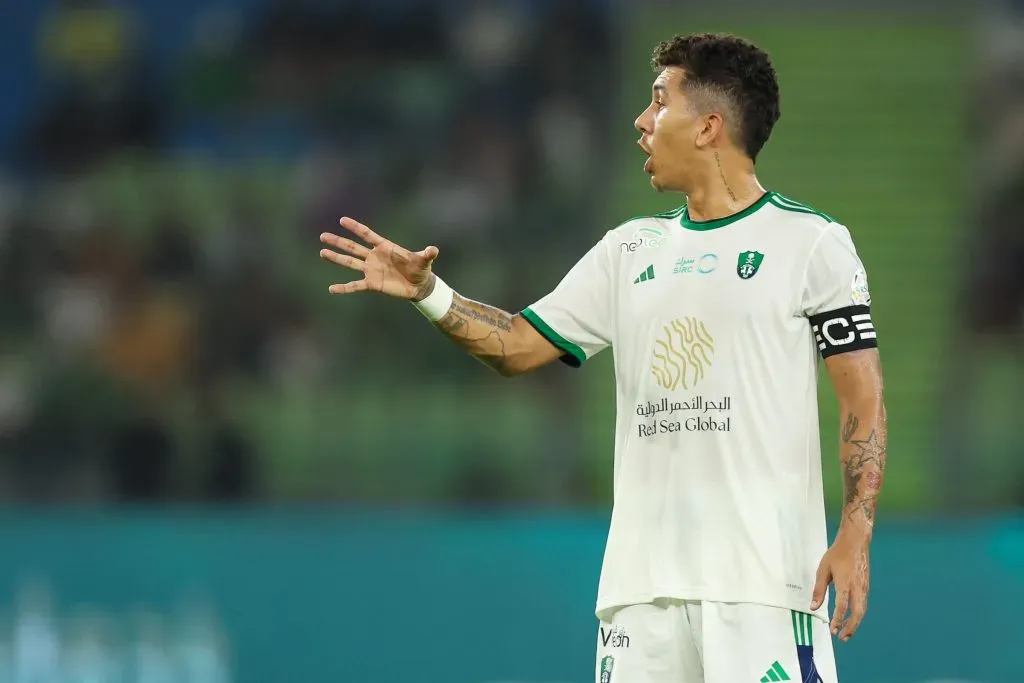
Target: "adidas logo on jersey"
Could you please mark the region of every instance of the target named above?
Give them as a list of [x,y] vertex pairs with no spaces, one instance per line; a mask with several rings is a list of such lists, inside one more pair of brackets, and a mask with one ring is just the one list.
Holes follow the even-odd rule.
[[651,280],[653,280],[655,276],[653,263],[651,264],[632,282],[635,284],[637,284]]
[[777,660],[768,670],[764,676],[760,680],[761,683],[777,682],[782,681],[787,681],[791,680],[789,676]]

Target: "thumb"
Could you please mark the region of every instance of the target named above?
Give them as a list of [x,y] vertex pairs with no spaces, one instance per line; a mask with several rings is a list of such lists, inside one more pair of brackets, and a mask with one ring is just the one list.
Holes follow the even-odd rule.
[[827,558],[824,558],[820,564],[816,574],[815,583],[812,594],[811,607],[812,610],[817,610],[824,602],[828,586],[831,579],[831,573]]
[[424,259],[428,266],[439,256],[439,249],[434,246],[429,246],[416,254]]

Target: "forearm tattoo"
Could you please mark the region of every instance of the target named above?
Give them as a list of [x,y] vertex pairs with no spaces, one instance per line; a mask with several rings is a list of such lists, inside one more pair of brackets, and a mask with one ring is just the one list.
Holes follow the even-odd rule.
[[449,312],[436,322],[436,326],[450,339],[469,353],[487,365],[502,373],[508,372],[509,360],[506,350],[506,340],[512,329],[513,315],[499,309],[456,295]]
[[887,436],[884,414],[873,420],[865,429],[861,429],[861,421],[859,417],[850,412],[847,416],[842,432],[841,459],[843,471],[844,493],[843,520],[864,520],[871,526],[874,521],[877,498],[881,488],[887,456]]

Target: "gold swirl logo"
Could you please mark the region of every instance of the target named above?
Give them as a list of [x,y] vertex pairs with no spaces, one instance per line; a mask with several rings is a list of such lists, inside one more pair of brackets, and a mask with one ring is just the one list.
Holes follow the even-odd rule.
[[714,340],[702,322],[696,318],[688,317],[678,320],[674,320],[663,326],[662,332],[655,341],[651,371],[659,385],[667,390],[690,389],[700,381],[711,366],[714,354]]

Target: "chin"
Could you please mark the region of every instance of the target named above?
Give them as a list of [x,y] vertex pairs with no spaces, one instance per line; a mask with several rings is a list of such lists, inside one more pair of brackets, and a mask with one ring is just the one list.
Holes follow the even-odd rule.
[[650,179],[650,183],[653,189],[660,193],[667,192],[682,192],[681,187],[682,183],[672,181],[656,174],[651,174]]

